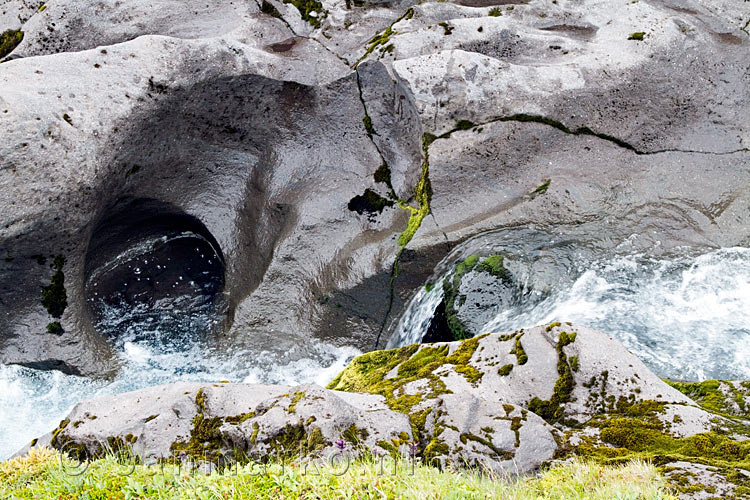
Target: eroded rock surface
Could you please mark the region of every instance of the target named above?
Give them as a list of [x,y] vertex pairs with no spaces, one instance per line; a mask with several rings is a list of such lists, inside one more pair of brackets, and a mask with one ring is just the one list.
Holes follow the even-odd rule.
[[[228,347],[288,351],[315,336],[368,349],[389,335],[402,305],[450,245],[483,231],[508,226],[592,223],[615,246],[638,232],[634,248],[648,251],[686,245],[711,247],[748,244],[748,228],[748,71],[750,6],[745,2],[672,2],[656,0],[616,5],[603,1],[489,5],[485,2],[369,4],[339,0],[308,4],[267,1],[200,2],[80,2],[53,0],[43,5],[6,1],[0,11],[0,29],[22,29],[23,38],[0,67],[0,125],[4,139],[0,151],[0,259],[0,360],[99,375],[113,370],[112,343],[103,337],[84,291],[93,272],[88,248],[99,248],[102,226],[132,210],[141,215],[157,205],[170,216],[190,216],[217,242],[224,260],[225,289],[215,332]],[[54,257],[63,257],[67,306],[59,317],[43,306],[40,288],[51,283]],[[419,252],[391,284],[393,262],[406,244]]]

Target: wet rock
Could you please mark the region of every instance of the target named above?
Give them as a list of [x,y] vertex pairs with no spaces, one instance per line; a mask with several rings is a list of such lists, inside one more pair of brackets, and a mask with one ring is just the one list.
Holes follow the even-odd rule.
[[453,275],[444,279],[442,283],[444,297],[443,302],[447,325],[452,334],[452,340],[458,340],[473,337],[479,333],[481,328],[501,311],[511,305],[518,293],[518,285],[514,283],[512,275],[504,265],[504,256],[497,254],[482,258],[477,255],[472,255],[459,263]]

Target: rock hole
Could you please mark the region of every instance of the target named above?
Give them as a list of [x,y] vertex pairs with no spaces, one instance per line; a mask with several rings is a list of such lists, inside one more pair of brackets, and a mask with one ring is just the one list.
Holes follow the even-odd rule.
[[224,324],[225,308],[223,293],[225,278],[224,258],[217,242],[208,230],[199,220],[168,205],[152,200],[134,200],[110,211],[93,232],[86,261],[86,298],[96,330],[122,348],[126,342],[140,342],[164,348],[176,348],[207,338]]

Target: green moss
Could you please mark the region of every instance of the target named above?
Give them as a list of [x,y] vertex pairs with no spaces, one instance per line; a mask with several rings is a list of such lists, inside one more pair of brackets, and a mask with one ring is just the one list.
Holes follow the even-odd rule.
[[259,425],[257,422],[253,423],[253,431],[250,436],[249,441],[253,445],[257,443],[257,439],[259,432]]
[[367,115],[366,114],[363,120],[364,127],[368,135],[368,136],[373,137],[371,136],[376,135],[376,132],[372,124],[371,116]]
[[472,122],[468,120],[459,120],[456,124],[454,128],[454,130],[468,130],[475,127],[476,125]]
[[598,458],[607,461],[622,461],[634,458],[644,458],[653,460],[658,463],[666,463],[674,461],[685,461],[699,463],[715,467],[724,475],[739,468],[750,470],[750,442],[733,440],[727,436],[716,432],[708,432],[686,437],[676,437],[671,435],[658,423],[640,418],[612,418],[601,422],[601,440],[617,448],[586,443],[576,446],[575,452],[579,455]]
[[24,32],[20,30],[8,30],[0,34],[0,59],[2,59],[9,55],[21,42],[24,36]]
[[628,40],[632,40],[641,41],[643,40],[646,33],[644,32],[633,32],[628,38]]
[[366,428],[359,428],[354,424],[353,424],[342,433],[342,438],[353,445],[358,446],[368,438],[369,434]]
[[195,399],[195,403],[201,413],[205,412],[206,406],[206,398],[203,387],[197,392]]
[[570,401],[573,390],[575,386],[575,380],[573,376],[571,367],[564,351],[564,347],[575,341],[576,333],[569,334],[563,331],[559,335],[556,347],[558,358],[557,368],[558,374],[558,378],[554,386],[552,397],[548,400],[544,401],[535,396],[529,403],[528,409],[541,417],[549,423],[563,422],[564,418],[564,410],[563,405]]
[[513,349],[508,354],[515,354],[516,358],[519,365],[524,365],[528,360],[528,356],[525,351],[522,345],[521,340],[524,334],[519,334],[516,338]]
[[580,368],[579,360],[577,356],[571,356],[569,359],[570,366],[571,368],[574,372],[578,372]]
[[406,228],[401,234],[398,239],[398,245],[403,248],[408,244],[416,233],[425,217],[430,213],[430,203],[433,195],[431,184],[429,177],[429,145],[432,141],[429,139],[435,137],[428,134],[424,134],[423,139],[423,160],[420,178],[414,190],[414,197],[419,207],[415,208],[403,202],[399,202],[400,207],[410,212],[410,217]]
[[261,12],[274,17],[281,19],[283,19],[281,15],[274,5],[267,1],[268,0],[263,0],[261,6]]
[[[471,383],[476,383],[483,374],[468,364],[484,335],[464,341],[453,354],[449,354],[448,345],[428,346],[413,345],[385,351],[375,351],[358,356],[328,385],[328,389],[352,392],[361,392],[384,395],[387,404],[391,409],[409,415],[415,440],[419,442],[424,431],[426,417],[433,409],[414,410],[414,407],[426,400],[448,392],[444,382],[432,372],[446,364],[454,365],[456,372],[460,373]],[[406,394],[403,390],[404,386],[416,380],[425,380],[428,390],[426,394]],[[385,376],[396,368],[396,376],[390,379]]]
[[434,283],[426,283],[424,286],[426,292],[430,292],[434,289],[435,285]]
[[383,162],[374,173],[374,178],[375,182],[380,183],[386,184],[390,188],[392,189],[391,180],[391,172],[387,164]]
[[[300,13],[302,19],[306,21],[316,28],[320,27],[320,21],[327,16],[327,12],[323,7],[322,3],[317,0],[283,0],[285,3],[294,5]],[[315,17],[310,14],[313,12],[317,13]]]
[[450,452],[449,446],[443,441],[437,438],[433,438],[424,449],[423,454],[424,463],[432,466],[441,467],[442,463],[439,457],[447,457]]
[[545,194],[547,191],[551,183],[551,179],[546,179],[543,183],[534,190],[530,195],[532,199],[539,195]]
[[506,376],[509,375],[512,370],[514,366],[512,363],[511,364],[507,364],[503,366],[498,370],[498,374],[502,376]]
[[403,362],[409,359],[419,349],[420,345],[412,345],[396,349],[375,351],[355,357],[349,365],[327,386],[329,389],[350,392],[378,392],[386,374]]
[[60,435],[70,423],[70,419],[63,419],[59,424],[57,428],[53,431],[52,436],[50,442],[53,447],[57,448],[57,446],[59,441]]
[[492,17],[497,17],[502,16],[502,12],[500,8],[496,7],[494,7],[490,9],[488,15]]
[[243,413],[237,415],[224,417],[224,422],[236,425],[239,425],[247,420],[256,416],[256,414],[253,410],[249,412]]
[[[273,455],[278,458],[289,458],[308,455],[317,451],[330,444],[325,439],[320,429],[316,427],[312,429],[308,432],[301,420],[296,424],[286,424],[284,428],[274,435],[266,439],[264,443],[269,445]],[[254,428],[254,434],[257,442],[257,433]]]
[[394,25],[403,20],[412,19],[414,12],[413,8],[409,8],[402,16],[397,19],[382,32],[371,39],[364,54],[357,62],[354,66],[354,68],[379,46],[385,46],[389,42],[391,35],[395,33],[393,29]]
[[722,414],[728,414],[730,405],[727,402],[725,394],[720,390],[721,384],[720,380],[708,380],[703,382],[686,383],[682,382],[665,381],[670,385],[676,389],[697,402],[705,408],[714,412]]
[[546,326],[545,330],[546,332],[550,332],[553,329],[561,326],[561,323],[559,321],[555,321]]
[[515,435],[515,441],[514,446],[519,448],[520,444],[520,430],[522,426],[522,416],[516,416],[511,419],[511,429]]
[[55,322],[48,323],[46,327],[47,332],[53,334],[60,335],[64,333],[64,329],[59,321],[53,321]]
[[54,318],[60,318],[67,306],[67,294],[64,283],[64,279],[63,267],[65,263],[65,259],[61,256],[57,256],[54,260],[52,266],[55,271],[51,279],[50,284],[46,286],[42,286],[42,298],[41,302],[48,312]]
[[223,421],[221,417],[216,417],[206,418],[201,412],[192,419],[192,426],[189,441],[176,441],[171,444],[170,450],[174,452],[183,452],[187,455],[197,460],[201,460],[206,459],[210,460],[219,458],[221,446],[223,442],[223,438],[220,431]]
[[296,406],[300,400],[301,401],[305,396],[305,392],[299,392],[295,393],[290,402],[289,406],[287,410],[290,413],[295,413],[296,411]]
[[391,443],[387,441],[383,440],[379,440],[376,444],[378,446],[394,457],[399,457],[400,455],[398,447]]
[[442,27],[444,30],[444,35],[451,35],[454,29],[454,27],[449,25],[447,22],[441,22],[437,24]]
[[156,414],[148,417],[144,420],[144,423],[147,423],[155,419],[160,415]]
[[504,257],[498,254],[494,254],[484,259],[477,265],[476,270],[478,272],[485,272],[499,278],[507,283],[511,283],[511,274],[504,266]]
[[494,445],[490,439],[485,438],[475,435],[471,433],[460,433],[460,439],[463,444],[467,444],[468,441],[472,441],[477,442],[483,445],[493,451],[497,458],[501,460],[512,460],[515,454],[512,452],[503,450],[498,448]]
[[385,198],[368,188],[364,192],[362,195],[356,196],[349,201],[348,208],[350,210],[362,214],[367,214],[372,215],[381,213],[387,207],[392,207],[394,202]]

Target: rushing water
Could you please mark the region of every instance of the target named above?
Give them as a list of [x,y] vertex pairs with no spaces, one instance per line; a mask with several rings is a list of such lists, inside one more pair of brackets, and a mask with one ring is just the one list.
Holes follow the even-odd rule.
[[[596,328],[616,338],[660,376],[673,379],[704,380],[709,378],[732,379],[750,379],[750,248],[728,248],[697,255],[672,258],[650,258],[641,254],[620,256],[587,262],[580,259],[567,276],[540,292],[529,287],[528,263],[509,260],[505,263],[519,277],[525,292],[514,306],[502,311],[482,328],[482,332],[501,332],[543,324],[558,320]],[[429,292],[422,290],[412,300],[391,341],[391,347],[418,341],[425,332],[435,306],[442,298],[441,286],[437,286]]]

